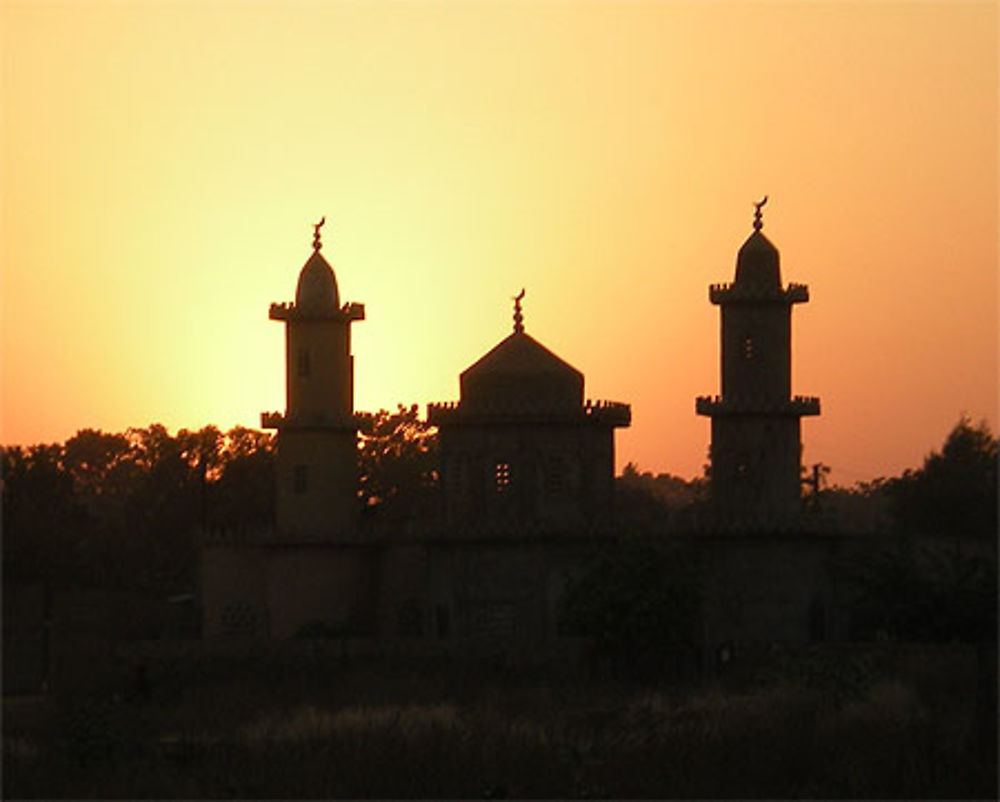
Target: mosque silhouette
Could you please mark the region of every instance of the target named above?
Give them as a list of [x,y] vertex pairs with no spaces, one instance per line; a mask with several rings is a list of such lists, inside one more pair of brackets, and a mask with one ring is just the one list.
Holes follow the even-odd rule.
[[[543,651],[560,647],[559,604],[568,579],[578,573],[595,546],[619,538],[614,515],[614,430],[631,424],[629,404],[585,399],[584,375],[526,332],[522,291],[515,299],[513,331],[459,375],[460,400],[427,405],[427,421],[439,430],[440,495],[438,513],[420,521],[380,527],[363,520],[358,505],[358,433],[366,418],[354,411],[351,325],[366,318],[363,304],[341,302],[336,276],[322,253],[321,222],[315,226],[313,250],[299,274],[294,303],[271,304],[269,318],[285,323],[286,410],[262,415],[262,426],[277,429],[276,524],[263,532],[217,533],[203,545],[201,568],[204,637],[285,639],[316,631],[394,647],[421,644],[468,651],[479,648]],[[693,536],[708,569],[702,631],[706,650],[740,639],[806,639],[826,636],[836,593],[827,571],[832,542],[804,524],[801,495],[801,417],[819,414],[819,399],[791,395],[791,308],[809,300],[806,285],[781,283],[779,251],[762,233],[763,199],[756,207],[752,233],[739,249],[733,283],[711,285],[708,298],[721,309],[721,394],[696,399],[696,412],[711,418],[710,505]]]

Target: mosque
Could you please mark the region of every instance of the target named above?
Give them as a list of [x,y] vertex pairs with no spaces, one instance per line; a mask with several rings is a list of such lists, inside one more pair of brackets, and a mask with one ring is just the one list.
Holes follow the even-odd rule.
[[[631,424],[629,404],[585,399],[584,375],[526,332],[522,292],[515,300],[513,331],[459,375],[459,401],[429,404],[426,416],[439,435],[441,505],[434,519],[388,531],[369,526],[360,518],[357,500],[357,437],[365,417],[354,412],[351,325],[366,318],[362,303],[342,303],[335,273],[322,254],[320,222],[315,228],[312,252],[299,274],[294,303],[271,304],[269,319],[284,323],[286,348],[286,411],[262,414],[262,426],[277,430],[277,514],[273,530],[211,539],[202,550],[203,635],[207,638],[244,637],[283,639],[313,632],[390,641],[431,639],[463,649],[508,643],[541,650],[559,639],[558,606],[565,584],[598,544],[614,540],[614,430]],[[815,637],[831,600],[823,566],[829,551],[822,538],[801,535],[801,417],[819,414],[819,399],[791,395],[791,308],[808,300],[807,286],[781,283],[778,249],[762,234],[761,206],[757,205],[752,233],[738,252],[734,282],[710,286],[709,299],[721,309],[721,395],[696,399],[696,413],[711,417],[711,510],[698,537],[711,577],[704,630],[706,641],[722,642],[746,629],[747,605],[763,591],[741,566],[756,566],[768,592],[753,625],[793,638]]]

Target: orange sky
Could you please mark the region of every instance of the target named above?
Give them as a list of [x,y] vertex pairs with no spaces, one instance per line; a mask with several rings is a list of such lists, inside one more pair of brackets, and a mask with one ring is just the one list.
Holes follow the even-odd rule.
[[175,427],[258,425],[260,411],[283,406],[283,332],[266,318],[269,302],[291,300],[298,271],[310,253],[311,223],[326,214],[325,253],[336,269],[343,300],[365,302],[369,319],[355,327],[356,406],[363,410],[458,397],[458,374],[510,331],[511,296],[524,286],[527,331],[587,375],[587,395],[631,402],[634,425],[618,436],[619,463],[694,477],[705,461],[710,423],[694,415],[694,396],[718,392],[718,310],[707,301],[708,283],[731,280],[736,251],[750,230],[753,201],[768,193],[764,232],[781,248],[784,280],[809,283],[813,300],[794,311],[793,391],[821,396],[823,415],[804,422],[805,461],[829,464],[842,485],[917,466],[963,413],[997,426],[997,8],[995,3],[678,3],[40,2],[2,4],[2,443],[61,441],[83,426],[115,430],[156,421]]

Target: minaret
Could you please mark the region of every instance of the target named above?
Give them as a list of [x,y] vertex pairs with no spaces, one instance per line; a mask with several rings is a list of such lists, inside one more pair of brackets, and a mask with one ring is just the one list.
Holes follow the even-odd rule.
[[340,307],[336,277],[321,253],[320,229],[326,218],[314,226],[313,252],[299,274],[294,304],[271,304],[269,319],[284,321],[286,334],[286,412],[262,414],[262,426],[278,429],[277,478],[277,534],[282,539],[312,542],[337,539],[353,532],[357,510],[357,426],[353,406],[353,358],[350,345],[350,323],[364,319],[364,305],[352,303]]
[[762,212],[767,197],[755,205],[754,230],[738,252],[734,283],[710,285],[709,300],[721,307],[721,396],[697,398],[696,413],[711,417],[711,499],[718,522],[732,529],[761,531],[786,529],[794,525],[800,512],[801,466],[801,416],[819,414],[819,398],[791,396],[791,305],[808,302],[808,286],[798,284],[781,285],[778,250],[762,233]]

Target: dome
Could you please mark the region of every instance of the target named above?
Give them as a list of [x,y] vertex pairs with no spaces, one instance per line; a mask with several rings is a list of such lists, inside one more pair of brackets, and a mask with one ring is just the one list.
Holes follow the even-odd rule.
[[738,251],[735,279],[736,285],[752,285],[764,288],[781,288],[780,269],[780,257],[777,249],[759,230],[755,230]]
[[579,409],[583,402],[584,377],[581,373],[522,331],[515,331],[460,375],[461,404],[469,409],[503,413],[568,412]]
[[314,251],[300,272],[296,292],[295,305],[301,313],[313,316],[325,316],[335,313],[339,308],[339,295],[335,276],[332,269],[318,250]]

